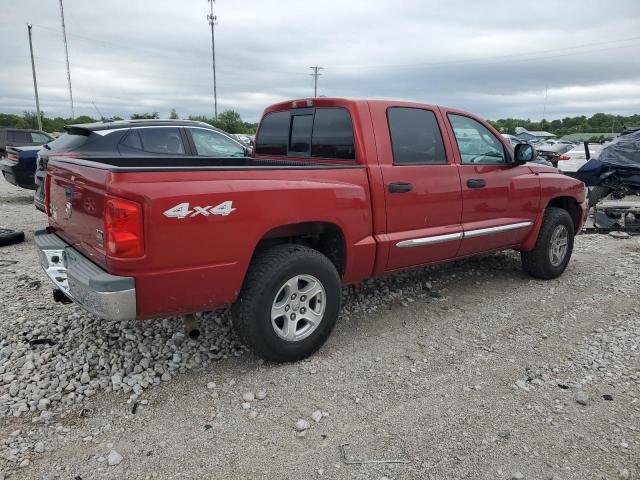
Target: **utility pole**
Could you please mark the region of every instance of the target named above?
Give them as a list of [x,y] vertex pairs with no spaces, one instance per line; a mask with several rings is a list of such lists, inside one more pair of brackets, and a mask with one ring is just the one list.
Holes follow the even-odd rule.
[[75,118],[72,90],[70,71],[68,51],[68,47],[66,33],[63,4],[63,0],[59,0],[61,17],[61,21],[62,29],[66,60],[67,79],[68,83],[70,101],[71,113],[71,119]]
[[544,103],[542,120],[541,124],[543,124],[545,120],[546,113],[546,109],[548,97],[548,84],[545,88],[545,98]]
[[217,23],[217,16],[213,12],[213,4],[216,0],[207,0],[210,4],[210,13],[207,15],[207,19],[211,28],[212,55],[213,76],[214,96],[214,116],[216,120],[218,119],[217,102],[216,74],[215,53],[215,44],[214,27]]
[[315,78],[314,79],[314,97],[317,97],[317,91],[318,77],[322,75],[318,71],[323,69],[323,67],[317,66],[311,66],[313,67],[308,67],[310,68],[315,72],[311,74],[310,75]]
[[38,89],[37,86],[36,75],[34,58],[32,42],[32,25],[29,23],[27,23],[28,31],[29,42],[31,62],[33,79],[35,95],[36,106],[37,112],[37,121],[38,129],[42,131],[42,121],[40,108],[39,103]]

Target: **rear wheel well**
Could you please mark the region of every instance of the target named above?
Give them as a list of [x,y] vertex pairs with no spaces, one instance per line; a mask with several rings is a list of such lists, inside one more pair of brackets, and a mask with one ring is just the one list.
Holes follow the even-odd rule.
[[333,263],[341,277],[344,275],[345,264],[346,260],[345,253],[345,240],[341,229],[337,225],[327,222],[304,222],[301,223],[285,225],[272,229],[263,236],[256,247],[253,257],[262,252],[276,245],[283,244],[297,244],[306,246],[314,249],[322,253]]
[[563,209],[567,211],[571,217],[574,225],[575,232],[578,233],[578,229],[580,224],[580,220],[581,210],[575,198],[566,196],[560,197],[555,197],[548,203],[547,207],[555,207]]

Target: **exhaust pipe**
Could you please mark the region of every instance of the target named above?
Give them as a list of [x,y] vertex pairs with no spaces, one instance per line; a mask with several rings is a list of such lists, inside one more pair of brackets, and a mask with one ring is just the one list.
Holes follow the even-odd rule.
[[185,331],[189,337],[194,340],[200,338],[200,323],[198,319],[192,314],[184,317],[183,322]]
[[68,304],[72,303],[72,301],[62,290],[55,288],[57,289],[53,289],[53,297],[54,301],[60,303],[64,304]]

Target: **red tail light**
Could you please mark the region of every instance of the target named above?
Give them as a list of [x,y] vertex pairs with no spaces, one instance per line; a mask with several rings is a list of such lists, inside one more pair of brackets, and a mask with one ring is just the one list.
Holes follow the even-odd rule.
[[141,205],[135,202],[114,197],[105,196],[104,219],[105,246],[107,254],[115,257],[126,258],[141,257],[144,253],[144,248],[142,218],[142,210]]
[[7,158],[10,162],[11,161],[15,163],[18,163],[19,159],[19,157],[18,155],[13,153],[9,153],[7,156]]
[[558,160],[562,161],[571,160],[571,157],[564,155],[560,155],[558,159]]
[[43,198],[45,209],[45,211],[48,217],[51,216],[50,207],[50,200],[49,202],[50,194],[50,189],[51,177],[48,175],[45,176],[44,185],[44,189]]

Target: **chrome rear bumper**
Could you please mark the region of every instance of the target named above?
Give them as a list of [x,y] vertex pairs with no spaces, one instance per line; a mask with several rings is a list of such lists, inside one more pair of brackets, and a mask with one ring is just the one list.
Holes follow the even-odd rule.
[[122,277],[109,274],[89,260],[68,244],[57,235],[42,230],[35,232],[34,238],[42,267],[56,287],[86,310],[101,318],[109,320],[128,320],[136,318],[136,301],[135,282],[133,277]]

